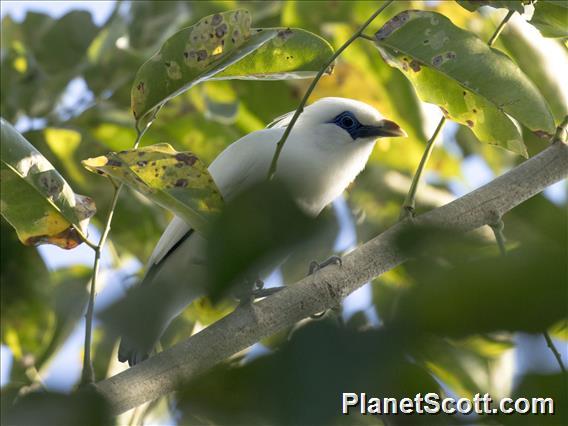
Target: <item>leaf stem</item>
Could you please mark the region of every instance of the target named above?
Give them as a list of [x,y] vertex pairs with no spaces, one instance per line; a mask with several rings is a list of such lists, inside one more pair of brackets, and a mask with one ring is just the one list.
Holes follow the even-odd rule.
[[393,0],[389,0],[372,14],[369,18],[330,58],[320,69],[310,84],[296,110],[290,122],[286,128],[283,135],[277,143],[276,149],[272,159],[268,174],[268,178],[269,180],[273,178],[277,169],[277,163],[284,145],[290,133],[303,110],[307,102],[309,97],[315,88],[317,84],[323,75],[333,63],[338,56],[355,40],[360,37],[362,33],[375,18],[387,7],[393,2]]
[[[92,325],[94,310],[94,304],[95,294],[100,267],[100,261],[103,249],[110,231],[114,213],[123,184],[117,185],[115,181],[109,177],[109,180],[114,188],[114,192],[103,230],[99,241],[96,246],[89,244],[95,250],[95,254],[93,268],[93,274],[91,279],[89,299],[86,313],[84,349],[84,354],[81,381],[81,385],[87,385],[93,383],[95,378],[91,355],[92,329]],[[141,131],[136,125],[137,136],[133,146],[135,150],[140,143],[142,137],[151,124],[151,121]]]
[[81,384],[94,383],[94,374],[91,356],[92,326],[92,322],[94,310],[94,304],[95,294],[100,267],[100,260],[105,243],[111,228],[112,220],[122,186],[114,187],[114,192],[104,229],[97,246],[95,250],[95,255],[93,269],[93,273],[90,285],[90,292],[86,315],[84,353],[83,366]]
[[417,169],[413,177],[409,191],[404,201],[400,217],[400,220],[410,216],[413,216],[415,208],[415,198],[418,186],[423,172],[432,152],[437,138],[444,126],[446,121],[446,117],[442,117],[434,132],[428,141],[424,152]]
[[500,35],[508,21],[512,17],[515,12],[514,10],[509,10],[507,14],[496,29],[494,33],[491,37],[487,43],[489,47],[493,46],[493,45],[497,39]]
[[[429,141],[428,141],[424,152],[416,172],[413,177],[411,185],[402,207],[400,217],[401,220],[410,216],[413,216],[415,208],[415,198],[418,185],[424,168],[432,152],[435,140],[437,136],[443,127],[446,121],[446,117],[442,117]],[[515,12],[514,10],[509,10],[507,14],[500,23],[487,43],[490,48],[493,45],[503,30],[509,20]]]

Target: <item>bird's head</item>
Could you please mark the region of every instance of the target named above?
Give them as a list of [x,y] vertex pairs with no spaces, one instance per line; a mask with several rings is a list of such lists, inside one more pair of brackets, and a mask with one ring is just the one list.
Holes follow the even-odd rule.
[[406,132],[393,122],[384,118],[376,109],[365,103],[351,99],[335,97],[329,97],[320,99],[307,107],[300,117],[302,126],[309,126],[313,128],[317,126],[325,131],[335,143],[350,144],[372,143],[377,139],[383,137],[390,137],[407,136]]

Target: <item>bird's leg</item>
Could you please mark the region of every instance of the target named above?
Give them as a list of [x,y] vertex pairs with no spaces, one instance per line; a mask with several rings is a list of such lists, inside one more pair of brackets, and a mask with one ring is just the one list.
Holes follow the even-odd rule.
[[342,266],[342,261],[341,257],[335,255],[330,257],[324,261],[320,263],[319,263],[315,261],[310,262],[308,276],[313,274],[319,270],[324,268],[330,265],[333,265]]
[[258,288],[254,290],[253,291],[253,295],[254,299],[257,299],[267,297],[272,295],[276,293],[285,288],[284,286],[278,286],[280,287],[262,288]]
[[[336,265],[340,267],[342,266],[342,261],[341,257],[335,255],[330,257],[324,261],[320,263],[314,261],[310,262],[308,276],[313,274],[318,271],[330,265]],[[327,313],[324,311],[319,313],[311,315],[310,318],[315,319],[320,319]],[[331,309],[335,312],[339,312],[338,318],[341,318],[341,313],[340,315],[341,308],[340,304],[339,304]]]
[[254,279],[248,278],[245,279],[245,288],[246,290],[236,295],[237,300],[239,300],[239,305],[246,306],[251,305],[255,300],[266,297],[270,296],[285,288],[284,286],[267,288],[264,288],[264,283],[257,275]]
[[244,278],[242,286],[239,284],[239,291],[234,295],[239,302],[239,307],[247,307],[253,303],[255,298],[254,293],[259,290],[262,290],[264,286],[264,282],[257,276],[248,276]]

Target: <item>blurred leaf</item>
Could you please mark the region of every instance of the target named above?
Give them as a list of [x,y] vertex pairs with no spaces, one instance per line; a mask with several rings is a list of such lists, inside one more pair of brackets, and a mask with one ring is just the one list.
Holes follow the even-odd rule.
[[[455,26],[444,16],[433,12],[415,11],[405,11],[391,19],[375,35],[377,47],[385,60],[390,64],[402,70],[413,83],[422,99],[440,106],[448,117],[472,128],[480,140],[502,146],[517,153],[527,155],[518,130],[504,113],[508,114],[539,134],[550,136],[554,131],[554,121],[546,103],[532,83],[509,58],[488,46],[472,34]],[[416,37],[417,33],[424,34],[424,38]]]
[[42,338],[46,333],[44,328],[48,329],[53,325],[45,302],[49,288],[44,284],[49,273],[37,250],[22,246],[16,236],[7,223],[2,219],[1,224],[2,228],[0,233],[2,260],[0,264],[1,308],[1,329],[2,343],[7,345],[12,351],[14,358],[18,361],[27,353],[38,355],[43,347],[44,342]]
[[[528,414],[513,413],[512,415],[500,416],[499,420],[505,425],[511,425],[530,426],[536,424],[545,426],[550,425],[560,426],[568,423],[568,411],[565,403],[568,399],[568,385],[565,374],[559,373],[557,374],[546,375],[528,374],[523,376],[519,379],[519,383],[511,397],[514,398],[526,398],[530,402],[536,403],[536,409],[541,409],[546,410],[546,414]],[[536,402],[536,398],[552,398],[552,404],[548,401]],[[553,413],[548,412],[553,407]]]
[[[3,253],[1,277],[2,293],[2,341],[11,349],[16,361],[24,367],[32,365],[38,370],[43,368],[68,337],[83,314],[88,295],[86,288],[91,272],[90,268],[79,266],[48,272],[36,251],[22,246],[5,234],[14,235],[10,232],[6,232],[3,225],[2,234],[2,247]],[[5,254],[12,253],[11,257]]]
[[46,128],[44,132],[45,141],[51,150],[61,161],[67,173],[75,182],[84,183],[85,179],[82,174],[83,172],[75,161],[73,161],[74,154],[81,143],[82,137],[80,133],[74,130],[61,128]]
[[334,249],[334,245],[338,237],[340,230],[337,216],[333,209],[326,209],[317,217],[320,223],[321,229],[317,234],[303,242],[301,246],[295,248],[281,265],[282,276],[285,283],[293,283],[306,276],[309,269],[309,262],[314,261],[321,262],[338,253]]
[[[82,316],[86,307],[89,295],[87,290],[87,286],[91,275],[91,268],[76,265],[65,269],[61,269],[50,273],[49,278],[51,282],[51,289],[49,297],[50,301],[48,307],[52,309],[55,317],[54,329],[49,343],[36,362],[36,366],[39,370],[65,342]],[[44,303],[49,302],[46,299]]]
[[[321,322],[306,326],[297,331],[290,342],[277,352],[254,360],[243,366],[221,367],[183,386],[178,404],[183,416],[182,423],[249,424],[264,424],[287,425],[293,424],[322,425],[335,424],[343,416],[340,412],[342,392],[365,392],[369,395],[399,397],[430,392],[440,392],[438,384],[420,367],[407,361],[395,338],[379,331],[357,332],[347,329],[339,329]],[[428,424],[432,420],[419,416],[404,416],[405,424]],[[359,407],[354,407],[349,412],[350,424],[360,424],[364,416],[359,416]],[[445,424],[444,417],[436,417],[439,424]],[[399,420],[395,414],[392,420]]]
[[[567,247],[548,246],[536,248],[523,248],[509,251],[506,256],[486,256],[470,261],[455,259],[456,263],[453,267],[439,268],[431,258],[423,260],[416,265],[419,283],[400,298],[394,321],[395,325],[418,332],[430,332],[442,335],[458,336],[502,330],[536,332],[542,331],[568,315],[564,297],[568,280],[563,263],[568,256]],[[405,240],[425,240],[420,231],[408,229]]]
[[149,50],[155,50],[190,16],[195,12],[191,3],[175,1],[149,1],[147,2],[132,2],[129,6],[128,14],[131,20],[127,33],[130,46],[135,49],[144,51]]
[[132,187],[163,207],[172,211],[187,221],[194,228],[200,231],[204,231],[209,216],[217,211],[222,206],[222,198],[216,186],[205,165],[195,156],[189,152],[177,152],[168,144],[157,144],[152,146],[116,153],[112,152],[104,156],[84,160],[83,164],[88,170],[108,175],[115,179]]
[[69,82],[80,72],[85,59],[86,48],[99,30],[92,22],[90,13],[83,11],[72,11],[57,20],[45,14],[28,11],[22,23],[17,23],[7,16],[2,19],[2,52],[1,59],[2,83],[1,103],[3,115],[10,120],[15,121],[19,112],[31,117],[57,116],[54,109]]
[[515,241],[538,250],[545,250],[549,247],[557,250],[561,250],[568,245],[568,218],[564,207],[556,205],[541,194],[528,200],[511,211],[506,218],[506,227],[504,231],[508,240]]
[[505,1],[503,0],[494,1],[488,0],[456,0],[458,4],[467,10],[472,11],[470,12],[476,11],[481,7],[485,6],[489,6],[495,8],[505,8],[514,11],[518,12],[520,14],[524,14],[524,5],[522,0]]
[[[269,272],[275,267],[291,252],[294,247],[313,238],[321,227],[320,222],[306,215],[291,198],[287,190],[280,184],[271,182],[260,184],[239,195],[224,208],[216,221],[211,225],[207,250],[208,275],[210,280],[208,295],[215,301],[229,292],[229,288],[237,286],[235,290],[238,294],[250,292],[252,285],[257,277]],[[251,288],[243,288],[250,283]]]
[[204,17],[196,24],[180,31],[165,42],[160,51],[144,64],[137,72],[132,89],[132,110],[137,121],[146,120],[146,116],[173,97],[202,81],[213,78],[250,78],[254,79],[269,78],[277,79],[292,78],[307,78],[315,74],[331,54],[331,47],[322,38],[301,29],[272,29],[256,30],[251,34],[251,17],[247,10],[237,10]]
[[50,425],[71,426],[75,425],[94,426],[105,426],[114,424],[108,404],[103,397],[93,391],[81,391],[69,395],[52,392],[32,392],[18,399],[16,403],[7,413],[7,424],[24,425]]
[[[568,112],[568,101],[565,97],[560,95],[564,81],[557,69],[553,58],[551,58],[549,49],[543,49],[543,43],[547,40],[540,40],[532,34],[528,34],[524,31],[524,27],[514,22],[506,26],[499,38],[500,42],[504,45],[511,57],[538,88],[550,106],[552,112],[557,123],[561,121]],[[568,58],[567,52],[560,47],[553,55],[563,55]],[[565,22],[565,27],[568,20],[568,16]]]
[[538,28],[542,35],[546,37],[560,38],[564,38],[568,37],[568,3],[562,0],[558,1],[548,0],[539,0],[535,5],[535,10],[531,20],[529,22],[537,28]]
[[25,245],[35,245],[50,243],[66,249],[74,248],[83,241],[76,230],[85,231],[89,219],[95,212],[94,202],[90,198],[75,194],[68,184],[46,159],[20,134],[8,123],[1,119],[2,141],[2,214],[17,231],[20,239]]
[[[111,17],[93,40],[87,50],[88,65],[84,71],[83,76],[90,90],[99,98],[105,98],[111,94],[115,95],[117,91],[125,92],[127,96],[115,96],[114,100],[121,99],[125,101],[119,104],[126,111],[130,104],[129,91],[132,77],[145,59],[143,55],[128,46],[130,40],[127,36],[129,27],[125,16],[115,11]],[[130,7],[134,8],[141,5],[154,4],[153,2],[133,2]],[[131,21],[131,25],[138,25],[140,21]],[[152,39],[156,41],[156,33],[152,33]],[[129,123],[132,117],[128,113]]]
[[549,329],[549,334],[554,338],[560,339],[564,341],[568,341],[568,319],[564,319],[566,320],[562,320],[554,325]]
[[434,375],[460,397],[470,397],[475,394],[484,392],[495,393],[493,376],[497,373],[498,364],[495,360],[514,346],[511,341],[492,339],[485,336],[475,335],[465,339],[453,340],[432,336],[424,337],[412,354],[416,361],[424,364]]
[[69,12],[48,26],[35,27],[33,31],[42,33],[40,38],[35,35],[35,43],[29,45],[32,49],[35,57],[44,70],[49,74],[55,74],[75,68],[80,62],[84,58],[87,48],[98,32],[98,27],[92,22],[91,13],[81,10],[75,10]]

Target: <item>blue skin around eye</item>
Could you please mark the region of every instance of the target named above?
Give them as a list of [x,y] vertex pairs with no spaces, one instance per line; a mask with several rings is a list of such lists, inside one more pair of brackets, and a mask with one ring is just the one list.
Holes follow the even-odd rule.
[[359,136],[358,131],[362,126],[360,122],[356,118],[352,112],[348,111],[344,111],[338,115],[330,122],[335,124],[349,133],[352,139],[355,140]]

